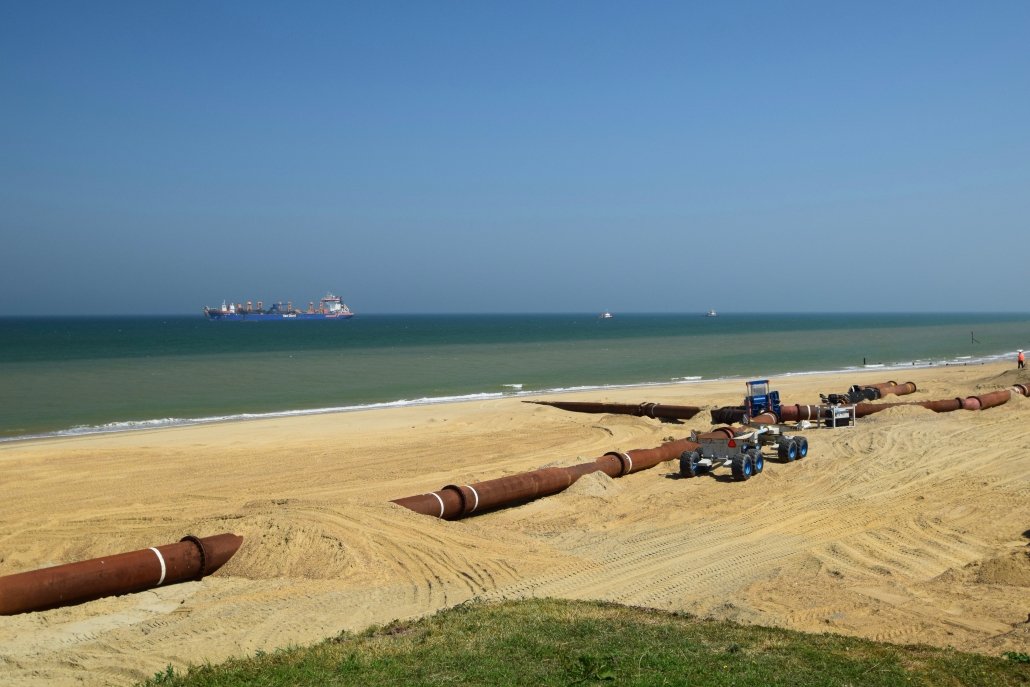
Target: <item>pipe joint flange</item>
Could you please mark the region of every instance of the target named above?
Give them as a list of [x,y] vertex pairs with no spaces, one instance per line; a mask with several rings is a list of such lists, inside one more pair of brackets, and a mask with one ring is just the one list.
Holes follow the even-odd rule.
[[629,474],[633,468],[633,464],[632,457],[627,453],[612,451],[603,454],[606,456],[615,456],[620,462],[621,469],[620,469],[619,477]]
[[196,579],[200,580],[208,574],[207,565],[209,558],[203,542],[201,539],[193,535],[186,535],[179,542],[184,542],[188,541],[194,544],[199,552],[200,560],[199,572],[198,573]]
[[456,493],[460,500],[460,510],[455,519],[461,518],[476,511],[480,504],[480,496],[476,489],[470,485],[459,486],[461,485],[450,484],[443,487],[440,491],[452,491]]

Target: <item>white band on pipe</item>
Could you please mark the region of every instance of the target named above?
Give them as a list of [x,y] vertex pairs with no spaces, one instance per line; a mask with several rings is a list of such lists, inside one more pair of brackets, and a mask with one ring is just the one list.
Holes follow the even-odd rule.
[[166,575],[166,565],[162,555],[158,549],[150,546],[150,550],[154,552],[157,557],[160,564],[161,569],[161,573],[160,578],[156,586],[160,586],[165,579]]
[[471,490],[475,497],[475,503],[469,512],[475,511],[478,506],[479,498],[478,494],[474,488],[470,485],[465,485]]
[[623,470],[619,475],[627,475],[632,471],[633,465],[632,459],[628,453],[620,452],[613,452],[605,455],[613,455],[621,459],[625,459],[625,462],[622,466]]
[[444,517],[445,507],[444,503],[441,497],[435,492],[429,493],[438,500],[440,504],[440,512],[439,517],[442,518]]

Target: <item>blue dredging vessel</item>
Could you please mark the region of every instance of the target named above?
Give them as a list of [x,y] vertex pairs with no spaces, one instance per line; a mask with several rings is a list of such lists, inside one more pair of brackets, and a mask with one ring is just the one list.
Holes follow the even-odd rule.
[[219,308],[204,307],[204,313],[207,319],[213,321],[261,321],[284,320],[348,320],[355,315],[339,296],[329,293],[325,297],[321,298],[317,309],[313,301],[309,302],[307,310],[294,309],[292,301],[285,305],[281,302],[273,303],[266,310],[262,301],[257,301],[256,306],[251,300],[244,303],[226,303],[224,300]]

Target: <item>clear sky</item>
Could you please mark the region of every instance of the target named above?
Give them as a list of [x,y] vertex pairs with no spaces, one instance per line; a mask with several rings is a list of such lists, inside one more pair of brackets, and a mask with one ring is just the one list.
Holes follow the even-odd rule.
[[225,299],[308,302],[333,289],[359,313],[477,312],[924,311],[1026,311],[1030,204],[1030,2],[571,2],[63,2],[6,0],[0,7],[0,313],[192,313]]

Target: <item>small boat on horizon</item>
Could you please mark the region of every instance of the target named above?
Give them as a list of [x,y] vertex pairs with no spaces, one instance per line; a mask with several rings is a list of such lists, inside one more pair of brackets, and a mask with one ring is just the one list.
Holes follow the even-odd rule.
[[705,315],[707,317],[717,317],[717,312],[713,309],[709,309]]
[[599,315],[599,319],[611,319],[615,316],[609,311],[604,311]]

